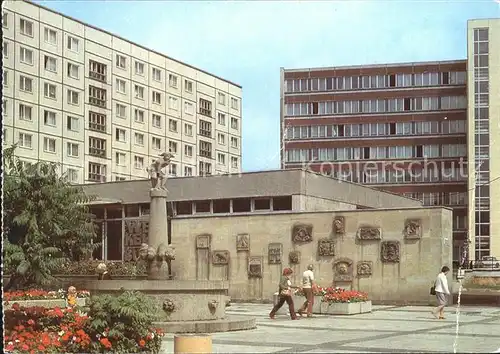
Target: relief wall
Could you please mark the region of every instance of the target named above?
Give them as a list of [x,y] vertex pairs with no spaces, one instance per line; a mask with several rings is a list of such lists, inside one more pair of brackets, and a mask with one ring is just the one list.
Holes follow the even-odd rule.
[[307,212],[288,214],[264,214],[243,216],[178,218],[172,220],[172,241],[178,256],[172,267],[175,279],[226,280],[230,283],[229,295],[236,300],[271,300],[284,268],[289,267],[295,271],[291,281],[299,286],[302,273],[309,264],[314,264],[317,283],[322,286],[336,286],[368,292],[373,302],[429,302],[428,287],[443,265],[451,266],[452,248],[452,215],[449,209],[433,207],[408,209],[352,210],[329,212]]

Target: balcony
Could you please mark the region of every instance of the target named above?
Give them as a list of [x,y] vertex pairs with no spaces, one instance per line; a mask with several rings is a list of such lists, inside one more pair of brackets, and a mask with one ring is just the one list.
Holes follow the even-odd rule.
[[107,107],[106,106],[106,101],[102,99],[94,97],[89,97],[89,104],[103,108]]
[[101,124],[96,122],[89,122],[89,128],[90,130],[99,132],[106,133],[106,126],[105,124]]
[[105,74],[93,71],[89,71],[89,77],[98,81],[106,83],[106,76]]
[[89,155],[93,156],[98,157],[104,158],[106,155],[106,150],[101,148],[91,147],[89,147]]

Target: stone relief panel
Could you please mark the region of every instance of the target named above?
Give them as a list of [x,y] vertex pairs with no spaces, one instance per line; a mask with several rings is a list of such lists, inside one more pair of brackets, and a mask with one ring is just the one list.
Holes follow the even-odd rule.
[[196,239],[196,248],[199,249],[206,249],[210,248],[211,235],[209,234],[201,234],[203,235],[198,235]]
[[358,240],[381,240],[381,231],[379,228],[373,227],[360,227],[358,230],[357,236]]
[[405,221],[405,224],[403,234],[404,234],[404,238],[410,240],[416,240],[421,238],[422,236],[422,224],[420,219],[409,219]]
[[212,251],[212,264],[215,265],[227,265],[229,264],[230,252],[227,250],[214,250],[216,251]]
[[238,234],[236,240],[236,247],[237,251],[249,251],[250,249],[250,243],[249,234]]
[[301,253],[298,251],[293,251],[289,253],[289,263],[292,264],[299,264],[300,262],[301,257]]
[[124,261],[135,261],[139,260],[140,256],[140,250],[143,244],[148,244],[148,234],[149,222],[144,220],[138,219],[132,220],[125,220],[124,241]]
[[385,263],[399,263],[400,259],[400,242],[398,241],[384,241],[381,245],[381,261]]
[[271,264],[281,264],[282,262],[282,249],[283,247],[281,243],[270,243],[268,247],[268,263]]
[[318,240],[318,256],[335,256],[335,244],[334,240],[326,238]]
[[371,261],[361,261],[357,263],[357,273],[358,277],[369,277],[372,275],[373,271],[373,262]]
[[250,258],[249,256],[248,269],[248,274],[249,278],[262,278],[263,270],[262,257],[255,256],[251,256]]
[[353,262],[351,259],[347,258],[341,258],[337,260],[336,260],[333,265],[334,275],[334,281],[336,281],[349,282],[353,280]]
[[333,233],[334,235],[339,236],[346,234],[345,233],[345,218],[342,216],[336,216],[333,221],[333,227],[332,225]]
[[312,242],[313,238],[312,237],[313,225],[311,224],[295,224],[292,228],[292,242],[295,244],[302,244]]

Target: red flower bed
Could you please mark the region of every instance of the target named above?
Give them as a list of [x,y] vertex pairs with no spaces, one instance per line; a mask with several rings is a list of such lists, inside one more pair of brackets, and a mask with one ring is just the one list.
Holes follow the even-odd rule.
[[121,338],[109,336],[109,328],[99,335],[95,333],[91,320],[88,316],[70,308],[24,307],[15,302],[11,308],[5,311],[5,324],[4,347],[7,352],[28,353],[32,354],[41,352],[56,353],[99,353],[113,351],[115,345],[118,345],[118,341],[125,339],[130,347],[125,351],[130,352],[152,351],[148,344],[154,340],[159,341],[151,344],[158,346],[161,342],[163,334],[160,330],[150,329],[143,338]]
[[354,290],[347,290],[339,288],[329,288],[329,291],[322,297],[322,302],[335,303],[348,303],[363,302],[368,301],[368,293],[361,292]]
[[[361,292],[353,290],[346,290],[341,288],[316,286],[312,288],[314,296],[322,296],[322,302],[335,303],[344,303],[361,302],[368,301],[368,294]],[[299,289],[295,294],[299,296],[304,296],[304,293],[302,289]]]
[[17,353],[37,353],[41,351],[48,352],[88,352],[88,348],[91,342],[89,335],[85,331],[85,327],[88,323],[88,317],[70,308],[63,308],[27,307],[21,306],[17,303],[14,303],[11,309],[5,310],[5,328],[4,347],[8,351],[14,351]]
[[[65,299],[67,295],[66,291],[61,289],[57,291],[48,291],[37,289],[30,289],[32,290],[22,291],[4,292],[4,301],[10,302],[10,301],[33,300],[40,300],[61,299]],[[78,298],[88,298],[91,294],[85,290],[80,290],[76,292]]]

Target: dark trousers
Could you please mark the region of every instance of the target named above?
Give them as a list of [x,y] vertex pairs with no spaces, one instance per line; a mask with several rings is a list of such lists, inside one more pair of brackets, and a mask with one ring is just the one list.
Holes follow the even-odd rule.
[[307,315],[311,315],[312,313],[312,309],[314,302],[314,297],[313,293],[312,288],[303,288],[303,291],[306,298],[306,300],[303,304],[299,311],[299,313],[305,312],[307,309]]
[[285,302],[288,304],[290,315],[292,319],[295,319],[296,317],[293,300],[291,296],[284,296],[280,295],[279,298],[278,302],[273,308],[270,314],[270,316],[274,316],[277,311],[282,307]]

